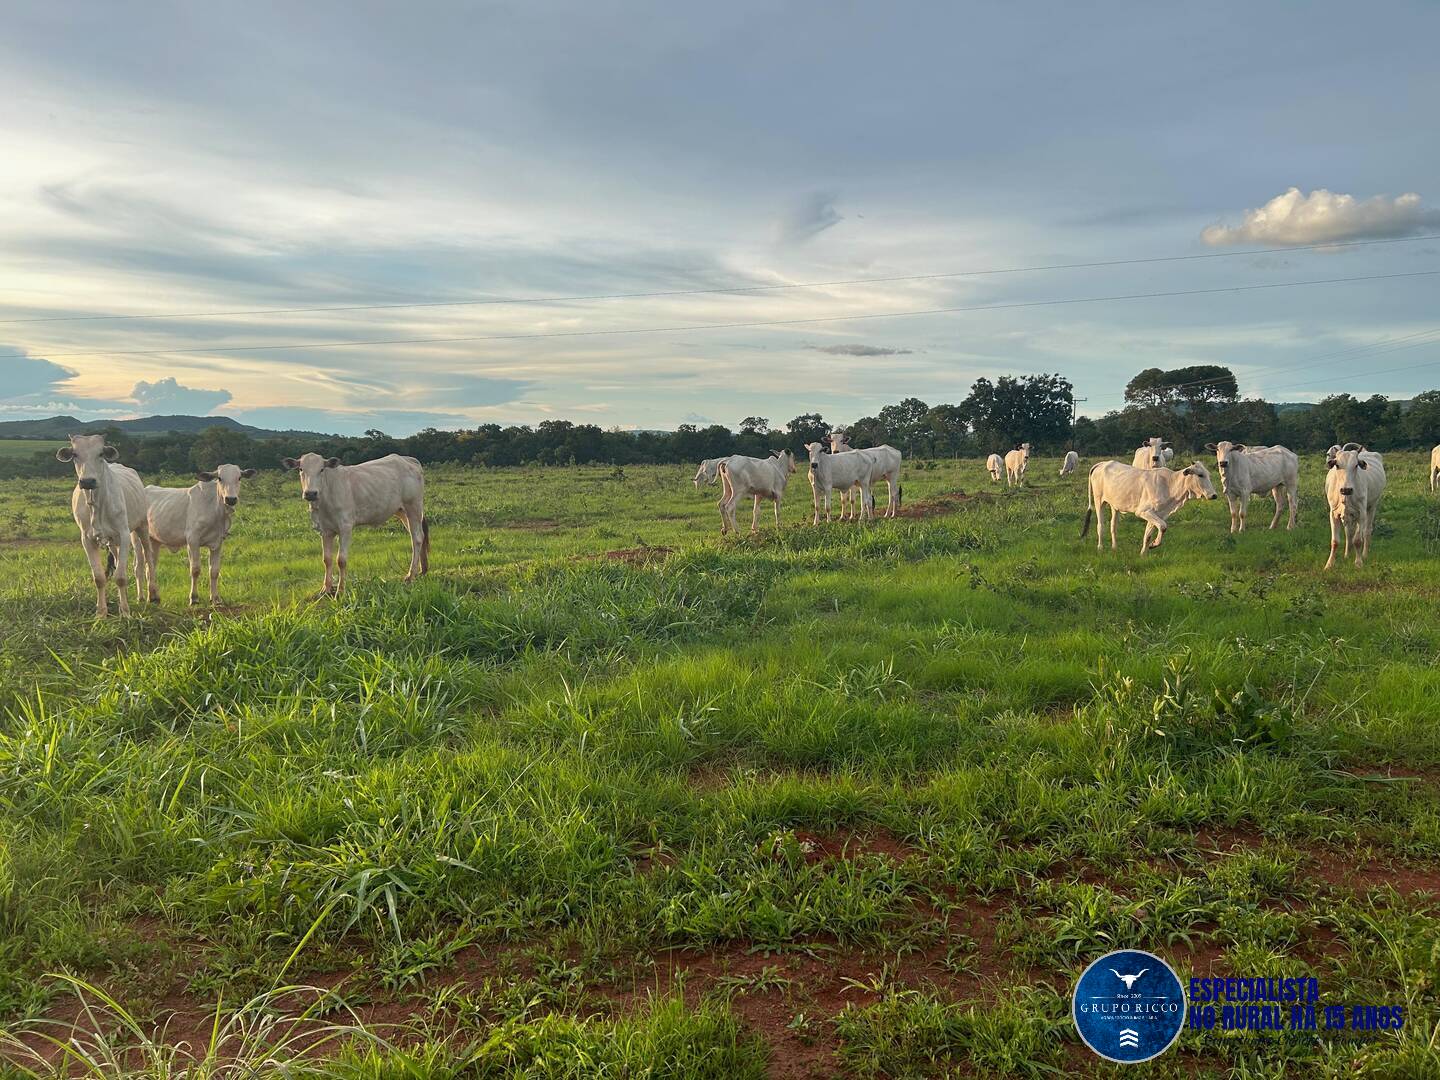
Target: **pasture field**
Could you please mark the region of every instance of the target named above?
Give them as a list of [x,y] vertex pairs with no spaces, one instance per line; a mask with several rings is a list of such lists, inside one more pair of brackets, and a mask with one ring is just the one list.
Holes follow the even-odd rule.
[[6,439],[0,438],[0,458],[19,458],[28,459],[37,453],[49,450],[53,453],[52,443],[44,440],[24,439]]
[[162,607],[99,623],[68,503],[71,480],[0,482],[0,1016],[17,1034],[0,1070],[44,1070],[24,1054],[40,1016],[113,1032],[86,1045],[115,1075],[178,1076],[177,1040],[203,1053],[219,1017],[248,1031],[215,1051],[219,1061],[305,1053],[291,1076],[1045,1076],[1112,1072],[1078,1043],[1068,1015],[1070,986],[1089,961],[1118,946],[1147,948],[1194,975],[1318,976],[1323,1003],[1403,1006],[1400,1031],[1287,1036],[1194,1031],[1134,1076],[1440,1076],[1440,626],[1436,619],[1440,505],[1426,492],[1423,455],[1395,454],[1369,566],[1321,572],[1328,546],[1319,455],[1302,462],[1301,525],[1268,533],[1266,503],[1252,504],[1251,531],[1232,539],[1223,500],[1182,508],[1161,550],[1139,557],[1140,522],[1123,518],[1118,553],[1078,539],[1086,479],[1035,458],[1025,488],[1005,493],[974,460],[905,471],[906,518],[811,528],[804,469],[792,477],[783,530],[720,541],[714,488],[694,492],[687,467],[427,471],[433,573],[404,587],[408,548],[400,527],[356,532],[347,598],[318,600],[320,554],[292,473],[247,482],[226,551],[222,610],[187,609],[184,555],[162,555]]

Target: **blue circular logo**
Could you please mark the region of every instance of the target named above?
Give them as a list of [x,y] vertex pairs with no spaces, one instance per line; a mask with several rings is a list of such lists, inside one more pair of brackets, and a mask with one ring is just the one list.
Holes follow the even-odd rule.
[[1072,1016],[1083,1042],[1099,1056],[1120,1063],[1141,1063],[1162,1054],[1175,1042],[1186,1021],[1187,1003],[1182,982],[1167,962],[1148,952],[1127,949],[1112,952],[1091,963],[1077,981],[1072,1000]]

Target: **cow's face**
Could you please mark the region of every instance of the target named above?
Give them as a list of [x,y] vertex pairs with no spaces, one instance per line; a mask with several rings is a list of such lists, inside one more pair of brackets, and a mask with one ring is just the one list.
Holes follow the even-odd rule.
[[227,506],[234,507],[239,502],[240,481],[254,476],[256,472],[254,468],[244,469],[229,463],[220,465],[214,472],[200,471],[196,473],[197,478],[203,482],[216,482],[218,486],[218,493]]
[[[792,474],[796,471],[795,456],[791,451],[787,449],[777,454],[777,457],[784,466],[787,474]],[[815,459],[812,454],[812,467]],[[812,444],[819,447],[821,444]]]
[[1335,450],[1328,467],[1339,472],[1342,478],[1339,493],[1347,498],[1353,495],[1359,478],[1360,471],[1368,469],[1368,465],[1361,457],[1362,450]]
[[284,467],[297,470],[300,474],[303,498],[312,505],[318,501],[324,472],[341,466],[337,457],[323,458],[312,451],[302,455],[299,459],[289,458],[283,459]]
[[89,435],[69,435],[69,445],[59,449],[56,454],[57,460],[73,463],[77,478],[77,486],[84,492],[94,492],[106,471],[106,463],[118,461],[119,451],[114,447],[106,444],[103,434]]
[[1159,438],[1153,438],[1148,441],[1146,448],[1148,450],[1150,463],[1151,467],[1159,467],[1163,464],[1162,453],[1162,440]]
[[1207,448],[1215,451],[1218,470],[1224,487],[1235,456],[1243,452],[1243,446],[1238,446],[1229,441],[1222,441],[1214,444],[1208,444]]
[[838,453],[851,449],[848,439],[847,433],[840,431],[835,431],[830,434],[831,452]]
[[[807,452],[810,464],[810,469],[813,471],[817,470],[822,455],[825,449],[823,443],[817,441],[803,445]],[[790,471],[794,471],[793,464]]]
[[1214,500],[1218,497],[1212,483],[1210,475],[1202,463],[1194,460],[1191,465],[1180,472],[1184,480],[1184,489],[1187,495],[1192,498]]

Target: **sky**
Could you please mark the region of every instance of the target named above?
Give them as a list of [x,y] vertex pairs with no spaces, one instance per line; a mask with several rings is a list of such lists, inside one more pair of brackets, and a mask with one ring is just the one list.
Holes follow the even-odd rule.
[[1299,402],[1334,392],[1404,396],[1440,385],[1440,276],[1440,232],[1439,7],[1432,3],[999,4],[671,3],[43,3],[15,0],[0,19],[0,418],[215,413],[262,426],[350,432],[567,419],[610,427],[668,428],[762,416],[777,424],[811,410],[843,423],[904,397],[958,403],[976,378],[1056,371],[1073,380],[1085,414],[1119,407],[1124,384],[1138,369],[1218,362],[1235,368],[1243,393]]

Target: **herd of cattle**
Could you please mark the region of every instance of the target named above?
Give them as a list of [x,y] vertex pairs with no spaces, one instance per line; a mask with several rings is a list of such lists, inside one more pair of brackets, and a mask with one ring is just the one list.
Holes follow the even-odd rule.
[[[188,550],[191,605],[198,602],[201,548],[209,552],[210,601],[217,604],[223,542],[230,530],[242,480],[256,473],[230,464],[197,473],[198,482],[185,489],[147,486],[101,435],[73,435],[55,456],[74,465],[77,478],[71,505],[96,586],[96,615],[106,616],[108,583],[114,575],[120,615],[128,614],[127,567],[133,551],[137,595],[159,603],[156,569],[160,549]],[[417,459],[394,454],[352,466],[310,452],[283,464],[299,473],[313,528],[321,535],[325,593],[343,591],[352,530],[398,518],[409,531],[412,552],[406,582],[428,571],[429,525],[424,513],[424,474]],[[1134,514],[1146,522],[1140,553],[1160,545],[1172,514],[1191,499],[1218,499],[1207,468],[1198,460],[1179,470],[1169,468],[1175,451],[1154,437],[1136,450],[1131,465],[1109,459],[1091,467],[1082,539],[1096,517],[1097,548],[1103,548],[1100,513],[1109,504],[1111,547],[1116,548],[1116,521],[1120,513]],[[832,498],[838,496],[840,519],[874,519],[873,486],[885,480],[888,500],[883,516],[895,517],[901,502],[901,453],[889,445],[855,450],[839,430],[825,443],[806,443],[815,523],[832,520]],[[1356,566],[1364,565],[1386,479],[1382,456],[1353,442],[1328,448],[1325,490],[1331,528],[1329,570],[1343,541],[1346,558],[1354,547]],[[1295,528],[1298,508],[1298,457],[1285,447],[1225,443],[1211,444],[1229,505],[1231,533],[1245,530],[1250,497],[1269,494],[1275,501],[1272,530],[1288,505],[1288,528]],[[796,455],[785,449],[763,459],[738,455],[702,461],[693,483],[720,483],[721,534],[738,530],[735,513],[741,498],[753,498],[751,532],[756,531],[761,500],[772,501],[778,526],[784,490],[796,467]],[[994,482],[1023,483],[1031,452],[1028,441],[1002,455],[990,454],[985,467]],[[1440,483],[1440,448],[1432,449],[1429,480],[1432,493]],[[1069,451],[1059,473],[1070,476],[1078,467],[1077,453]]]

